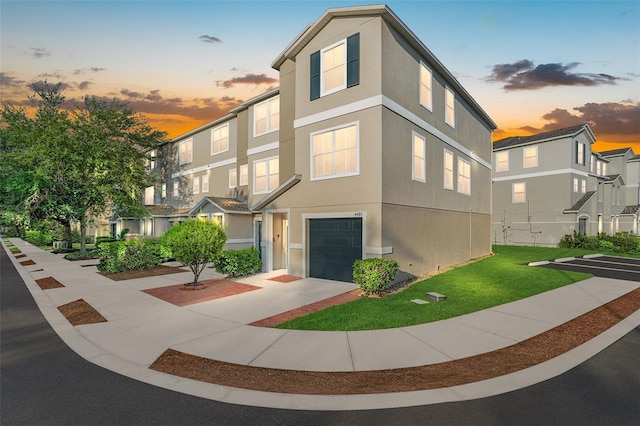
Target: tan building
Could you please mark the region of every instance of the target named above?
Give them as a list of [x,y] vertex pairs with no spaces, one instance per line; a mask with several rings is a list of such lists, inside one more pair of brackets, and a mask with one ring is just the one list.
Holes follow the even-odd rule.
[[351,281],[353,260],[368,257],[386,257],[395,259],[403,270],[416,276],[491,253],[491,186],[492,132],[497,126],[448,70],[387,6],[379,5],[330,9],[305,29],[275,60],[271,66],[280,73],[280,87],[244,103],[230,114],[175,139],[164,149],[175,154],[180,167],[165,173],[166,179],[148,191],[147,204],[186,209],[174,216],[165,209],[154,207],[159,212],[144,232],[155,236],[171,222],[190,216],[212,216],[228,226],[229,248],[260,246],[266,270],[287,269],[289,274]]
[[504,138],[494,143],[493,182],[493,239],[498,244],[556,246],[562,237],[575,231],[588,235],[623,232],[638,233],[640,203],[639,196],[639,186],[640,156],[635,155],[631,147],[598,153],[591,148],[596,139],[587,123],[530,136]]

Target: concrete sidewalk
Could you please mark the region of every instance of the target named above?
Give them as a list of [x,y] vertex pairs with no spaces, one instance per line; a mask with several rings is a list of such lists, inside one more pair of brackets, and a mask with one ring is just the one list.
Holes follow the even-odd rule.
[[[330,396],[280,394],[232,388],[198,382],[149,370],[148,366],[168,348],[207,358],[250,366],[309,371],[363,371],[418,366],[454,360],[507,347],[553,328],[640,287],[640,283],[602,278],[594,278],[515,302],[438,322],[394,329],[350,332],[328,332],[284,330],[246,325],[255,321],[355,289],[353,284],[307,278],[283,285],[268,279],[283,272],[263,274],[236,281],[261,287],[255,291],[180,307],[148,295],[140,290],[185,283],[193,276],[190,272],[123,281],[113,281],[96,273],[96,266],[82,267],[97,261],[68,262],[60,256],[39,249],[19,239],[10,239],[26,256],[19,259],[10,256],[42,312],[54,329],[73,350],[95,364],[142,381],[181,392],[231,403],[284,408],[333,410],[396,407],[469,399],[498,394],[533,384],[561,374],[592,356],[640,324],[640,310],[595,339],[557,358],[519,372],[471,384],[441,389],[389,394]],[[106,318],[107,322],[73,327],[56,307],[82,298]],[[42,291],[34,281],[45,277],[54,277],[66,287]],[[200,279],[221,278],[211,268]],[[24,266],[19,264],[31,259],[36,265]]]

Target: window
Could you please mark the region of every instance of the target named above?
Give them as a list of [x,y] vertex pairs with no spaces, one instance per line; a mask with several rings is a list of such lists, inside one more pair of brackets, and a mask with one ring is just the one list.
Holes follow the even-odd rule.
[[512,203],[525,203],[526,201],[526,183],[522,182],[520,183],[513,183],[512,186]]
[[452,152],[445,150],[444,153],[444,189],[454,190],[454,182],[453,184],[454,174],[453,168],[454,162],[454,157]]
[[578,178],[573,177],[573,192],[576,193],[579,191],[579,185]]
[[605,176],[607,175],[607,164],[608,163],[604,162],[602,164],[602,175]]
[[359,158],[358,127],[356,123],[348,126],[311,134],[311,180],[356,175],[359,173],[358,164]]
[[465,194],[470,195],[470,163],[462,158],[458,158],[458,192]]
[[195,177],[194,175],[192,183],[193,187],[193,194],[196,194],[200,192],[200,177]]
[[576,143],[576,163],[584,166],[586,163],[585,158],[585,144],[577,142]]
[[155,163],[157,154],[156,150],[151,150],[149,153],[149,170],[153,171],[155,167]]
[[176,179],[173,183],[173,196],[175,197],[179,197],[179,181],[177,180]]
[[597,172],[596,170],[597,175],[602,175],[602,164],[604,164],[600,161],[597,161]]
[[595,160],[595,156],[593,155],[591,155],[590,162],[590,171],[591,173],[595,173],[595,164],[594,166]]
[[209,175],[207,172],[207,174],[202,176],[201,192],[203,192],[204,193],[209,191]]
[[496,152],[495,156],[496,166],[496,172],[508,171],[509,169],[509,151],[504,151],[500,152]]
[[423,136],[413,133],[413,138],[412,155],[413,159],[412,166],[412,179],[419,182],[426,182],[426,140]]
[[229,169],[229,188],[236,188],[237,186],[237,169],[235,168],[231,168],[233,169]]
[[219,213],[215,213],[211,214],[211,219],[215,222],[216,222],[221,226],[223,227],[224,225],[224,215]]
[[211,156],[222,152],[228,151],[229,147],[229,126],[230,125],[226,124],[211,130]]
[[445,99],[446,99],[445,122],[450,126],[455,128],[455,100],[454,93],[451,89],[447,87],[446,90],[446,95]]
[[310,99],[313,100],[346,88],[354,86],[359,84],[359,32],[353,35],[321,50],[311,54],[310,59]]
[[188,139],[179,143],[179,164],[184,164],[192,162],[192,139]]
[[145,188],[145,197],[144,204],[147,205],[153,205],[154,203],[154,189],[156,189],[152,186]]
[[277,156],[272,158],[254,162],[254,194],[265,193],[270,192],[279,186],[279,160]]
[[163,183],[161,186],[161,196],[163,199],[167,197],[167,187],[166,183]]
[[581,193],[586,193],[586,180],[584,179],[582,179],[581,184]]
[[240,186],[243,186],[248,185],[248,164],[244,164],[240,166]]
[[254,136],[264,134],[279,129],[279,96],[276,97],[255,105],[254,110]]
[[523,148],[523,168],[538,167],[538,149],[537,145],[535,146],[531,146]]
[[427,68],[425,64],[420,63],[420,104],[426,108],[430,111],[432,111],[432,74],[431,70]]

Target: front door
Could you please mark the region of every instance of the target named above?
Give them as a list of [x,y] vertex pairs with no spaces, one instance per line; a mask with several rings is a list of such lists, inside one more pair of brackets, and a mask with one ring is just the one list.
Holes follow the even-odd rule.
[[578,229],[578,233],[584,235],[586,235],[587,229],[587,218],[579,218]]
[[287,269],[288,259],[288,224],[287,213],[274,213],[272,216],[272,264],[273,270],[282,269]]

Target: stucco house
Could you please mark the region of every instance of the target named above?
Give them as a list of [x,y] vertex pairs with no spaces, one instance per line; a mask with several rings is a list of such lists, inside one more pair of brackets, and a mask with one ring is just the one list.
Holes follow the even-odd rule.
[[493,241],[502,244],[556,246],[562,237],[575,231],[588,235],[595,235],[599,233],[638,232],[640,156],[636,156],[631,147],[598,153],[591,148],[597,139],[587,123],[535,135],[510,137],[494,142],[493,183]]
[[[157,235],[169,223],[191,216],[213,217],[228,226],[228,248],[260,247],[266,270],[287,269],[289,274],[351,281],[353,260],[368,257],[390,257],[399,262],[401,269],[416,276],[491,253],[491,174],[493,121],[450,72],[386,5],[331,8],[306,28],[273,60],[272,67],[279,72],[280,86],[240,105],[227,115],[172,140],[164,149],[175,154],[174,167],[157,186],[148,189],[146,200],[153,210],[164,214],[148,230],[148,235]],[[182,216],[172,217],[161,205],[184,209]],[[190,197],[183,197],[185,182]]]

